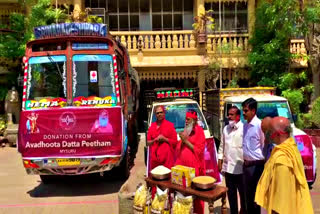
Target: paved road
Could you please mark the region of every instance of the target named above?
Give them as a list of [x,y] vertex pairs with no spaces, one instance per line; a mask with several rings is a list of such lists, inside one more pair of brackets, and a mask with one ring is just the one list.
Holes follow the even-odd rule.
[[42,184],[39,176],[33,175],[27,175],[22,165],[21,159],[15,148],[4,147],[0,151],[0,213],[3,214],[31,214],[42,213],[40,214],[73,213],[96,214],[103,213],[114,214],[118,213],[118,200],[117,193],[124,181],[118,181],[114,178],[108,178],[104,180],[98,176],[73,177],[72,179],[61,179],[58,183],[47,185]]
[[[98,176],[75,177],[71,179],[63,179],[54,184],[48,185],[42,184],[39,176],[27,175],[22,165],[21,158],[15,148],[4,147],[6,148],[0,148],[0,214],[44,214],[69,213],[98,214],[102,213],[113,214],[118,213],[118,197],[117,193],[124,181],[118,181],[115,177],[110,177],[104,180]],[[311,192],[315,213],[320,213],[320,177],[314,185]],[[144,141],[143,134],[139,148],[138,156],[135,167],[144,167],[142,159],[143,154],[142,150]],[[318,160],[318,175],[320,175],[320,164]],[[320,149],[317,149],[318,157],[320,157]]]

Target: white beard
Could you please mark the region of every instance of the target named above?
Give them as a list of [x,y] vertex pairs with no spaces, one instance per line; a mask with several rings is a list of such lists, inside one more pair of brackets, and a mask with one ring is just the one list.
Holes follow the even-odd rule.
[[188,137],[190,135],[192,131],[194,126],[194,122],[190,123],[190,124],[185,126],[184,131]]

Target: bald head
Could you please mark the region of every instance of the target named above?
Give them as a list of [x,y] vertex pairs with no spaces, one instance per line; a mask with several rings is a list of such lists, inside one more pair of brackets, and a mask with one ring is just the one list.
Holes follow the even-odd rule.
[[290,134],[291,132],[291,127],[290,122],[287,118],[283,117],[277,117],[273,118],[271,122],[271,126],[275,132],[276,131],[285,132],[285,133]]
[[261,128],[264,133],[268,132],[268,130],[269,132],[271,128],[271,124],[272,118],[270,117],[266,117],[262,120],[261,124]]
[[272,133],[271,138],[273,138],[276,143],[279,144],[286,140],[288,138],[289,138],[292,131],[291,125],[289,120],[287,118],[283,117],[276,117],[272,119],[271,123],[271,127]]

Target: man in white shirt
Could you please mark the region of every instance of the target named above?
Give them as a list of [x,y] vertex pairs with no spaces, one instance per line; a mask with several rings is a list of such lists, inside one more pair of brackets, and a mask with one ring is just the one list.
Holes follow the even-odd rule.
[[232,106],[228,111],[228,116],[229,124],[223,128],[223,134],[219,149],[218,156],[219,161],[218,162],[219,171],[223,173],[225,177],[226,185],[229,188],[227,193],[230,206],[230,214],[238,214],[238,202],[237,191],[239,192],[241,205],[241,210],[245,213],[244,187],[243,182],[243,151],[242,147],[243,135],[243,124],[240,120],[240,116],[241,112],[236,106]]
[[254,98],[249,98],[242,103],[243,113],[244,119],[248,122],[244,124],[243,131],[243,156],[244,162],[243,167],[243,171],[245,187],[245,193],[246,207],[247,213],[252,214],[260,214],[260,208],[254,201],[257,184],[262,174],[264,168],[265,158],[263,154],[264,142],[264,135],[261,129],[261,120],[256,116],[257,108],[257,102]]

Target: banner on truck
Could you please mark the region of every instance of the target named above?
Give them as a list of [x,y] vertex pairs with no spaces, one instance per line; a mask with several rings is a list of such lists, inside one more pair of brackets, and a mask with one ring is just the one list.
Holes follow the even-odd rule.
[[112,108],[97,108],[93,109],[84,108],[56,109],[33,111],[25,111],[21,112],[21,117],[19,127],[18,151],[25,157],[54,157],[87,156],[120,155],[122,150],[122,116],[120,107],[114,107]]

